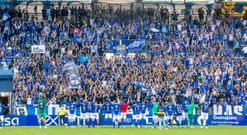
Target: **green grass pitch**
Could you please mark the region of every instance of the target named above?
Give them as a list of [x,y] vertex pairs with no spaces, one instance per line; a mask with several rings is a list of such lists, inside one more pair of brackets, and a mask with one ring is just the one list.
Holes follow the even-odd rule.
[[38,127],[5,127],[2,129],[0,129],[0,135],[247,135],[247,127],[241,126],[243,127],[237,126],[210,126],[208,129],[196,127],[194,129],[186,128],[170,128],[167,130],[163,129],[161,130],[157,128],[156,129],[148,128],[135,128],[131,127],[121,128],[120,129],[116,128],[105,127],[93,128],[87,128],[83,127],[75,128],[71,128],[67,129],[66,127],[49,127],[46,129],[41,129]]

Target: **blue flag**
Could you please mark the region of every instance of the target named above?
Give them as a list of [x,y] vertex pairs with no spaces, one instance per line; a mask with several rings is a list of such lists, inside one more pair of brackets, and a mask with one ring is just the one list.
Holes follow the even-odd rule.
[[139,82],[137,80],[136,82],[135,80],[134,85],[139,88],[139,90],[143,91],[147,91],[150,90],[150,89]]
[[2,19],[2,21],[5,21],[10,18],[10,15],[8,13],[4,13]]

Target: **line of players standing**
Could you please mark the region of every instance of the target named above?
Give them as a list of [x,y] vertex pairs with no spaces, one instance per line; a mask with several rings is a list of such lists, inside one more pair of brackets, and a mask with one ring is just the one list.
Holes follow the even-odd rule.
[[[80,107],[80,120],[83,126],[94,127],[99,125],[99,118],[100,120],[99,114],[104,113],[105,119],[101,120],[103,125],[106,126],[119,127],[127,125],[127,111],[129,107],[132,108],[133,117],[132,118],[132,125],[139,128],[143,126],[147,127],[146,117],[148,108],[152,108],[152,127],[155,128],[158,122],[160,128],[168,128],[168,124],[170,127],[176,123],[179,127],[183,127],[187,125],[190,126],[188,120],[188,107],[189,103],[186,101],[182,104],[170,102],[157,102],[154,100],[148,103],[144,102],[140,103],[141,102],[130,102],[128,101],[119,103],[121,101],[116,102],[112,102],[109,100],[103,104],[98,104],[94,102],[86,101],[79,101],[71,103],[67,103],[66,106],[68,109],[68,113],[69,119],[68,126],[71,127],[79,126],[75,123],[76,115],[76,108]],[[201,115],[203,121],[201,127],[204,126],[207,128],[207,124],[209,105],[206,100],[201,106]],[[194,123],[194,119],[192,119],[192,123]],[[162,108],[162,110],[159,109]]]

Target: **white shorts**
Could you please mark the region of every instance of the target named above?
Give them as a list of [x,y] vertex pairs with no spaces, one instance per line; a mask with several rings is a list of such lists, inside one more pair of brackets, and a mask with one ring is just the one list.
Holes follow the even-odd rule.
[[113,120],[115,120],[118,119],[116,120],[121,119],[120,115],[117,115],[113,114]]
[[201,112],[201,116],[203,120],[208,120],[208,113]]
[[112,119],[112,114],[110,113],[105,113],[105,119]]
[[134,114],[133,117],[133,119],[138,120],[140,119],[140,114]]
[[163,119],[167,121],[168,119],[166,115],[165,114]]
[[170,120],[174,119],[173,118],[173,116],[171,115],[167,115],[167,119]]
[[188,119],[188,113],[183,112],[182,115],[183,115],[183,119]]
[[153,114],[152,119],[158,120],[158,115],[154,115]]
[[86,119],[87,115],[86,113],[81,113],[81,119]]
[[92,117],[92,113],[86,113],[86,119],[91,119]]
[[121,119],[122,119],[126,120],[127,119],[127,115],[126,112],[121,112]]
[[141,119],[146,119],[146,114],[145,113],[141,113]]
[[93,113],[93,119],[95,119],[99,120],[99,113]]
[[177,116],[176,117],[177,122],[178,121],[182,121],[183,120],[183,116],[181,115]]
[[0,115],[0,121],[4,122],[2,121],[4,121],[4,116],[2,115]]
[[158,115],[158,120],[164,121],[162,120],[167,120],[167,116],[165,114],[162,118],[161,116],[159,117]]
[[70,121],[74,121],[76,119],[76,115],[74,114],[69,114],[69,119]]

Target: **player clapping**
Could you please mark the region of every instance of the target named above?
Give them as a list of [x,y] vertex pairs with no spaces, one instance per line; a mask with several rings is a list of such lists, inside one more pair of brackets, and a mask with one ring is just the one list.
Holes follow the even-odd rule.
[[152,113],[153,123],[153,127],[151,128],[155,128],[158,121],[158,115],[157,114],[159,105],[158,101],[157,103],[155,98],[154,101],[152,105]]
[[171,102],[167,104],[166,107],[166,111],[168,123],[171,125],[173,124],[173,116],[174,110],[174,106]]
[[87,102],[87,106],[86,109],[87,107],[86,120],[86,124],[90,129],[91,125],[94,127],[93,118],[93,110],[95,110],[95,106],[94,102],[89,102],[91,101]]
[[42,121],[45,129],[46,127],[47,129],[46,122],[46,114],[45,109],[47,104],[46,101],[45,101],[42,93],[39,94],[38,105],[38,114],[39,120],[38,118],[39,126],[41,129],[42,127]]
[[141,128],[140,127],[140,115],[141,107],[139,103],[139,102],[136,101],[132,103],[133,114],[133,118],[135,127]]
[[85,97],[84,101],[80,102],[81,110],[81,117],[82,125],[86,126],[87,110],[87,102]]
[[112,104],[109,98],[108,100],[104,105],[105,118],[103,122],[105,126],[108,125],[113,125],[112,122]]
[[76,108],[75,103],[73,100],[71,103],[67,103],[66,105],[68,109],[69,113],[68,111],[68,115],[69,121],[67,127],[67,128],[71,127],[69,128],[75,128],[75,124],[76,126],[75,121],[76,118],[75,111],[76,113],[75,108]]
[[93,128],[94,126],[99,124],[99,116],[101,109],[101,105],[96,103],[95,102],[94,107],[92,112],[93,114]]
[[195,102],[191,101],[191,103],[188,107],[188,126],[192,128],[195,128],[193,127],[194,123],[194,109],[199,107],[193,103]]
[[187,125],[189,123],[185,123],[188,121],[188,102],[186,99],[183,103],[182,108],[183,106],[183,123],[182,121],[183,125]]
[[177,103],[175,107],[176,111],[176,121],[179,128],[181,124],[183,127],[182,122],[182,118],[183,120],[182,113],[182,105]]
[[114,126],[114,129],[117,124],[119,129],[120,127],[121,122],[120,113],[120,104],[116,103],[117,104],[112,104],[113,112],[113,128]]
[[145,102],[143,102],[140,104],[141,108],[141,114],[140,118],[141,116],[140,121],[140,126],[144,126],[143,125],[147,128],[146,123],[146,113],[147,107]]
[[201,124],[201,128],[203,128],[204,125],[206,129],[207,127],[208,129],[207,122],[208,118],[209,106],[209,102],[208,104],[207,100],[206,98],[204,103],[202,103],[201,108],[201,115],[203,122],[203,124]]
[[122,127],[125,127],[127,119],[127,114],[128,102],[123,102],[120,107],[121,111],[121,113],[122,125],[125,125]]

